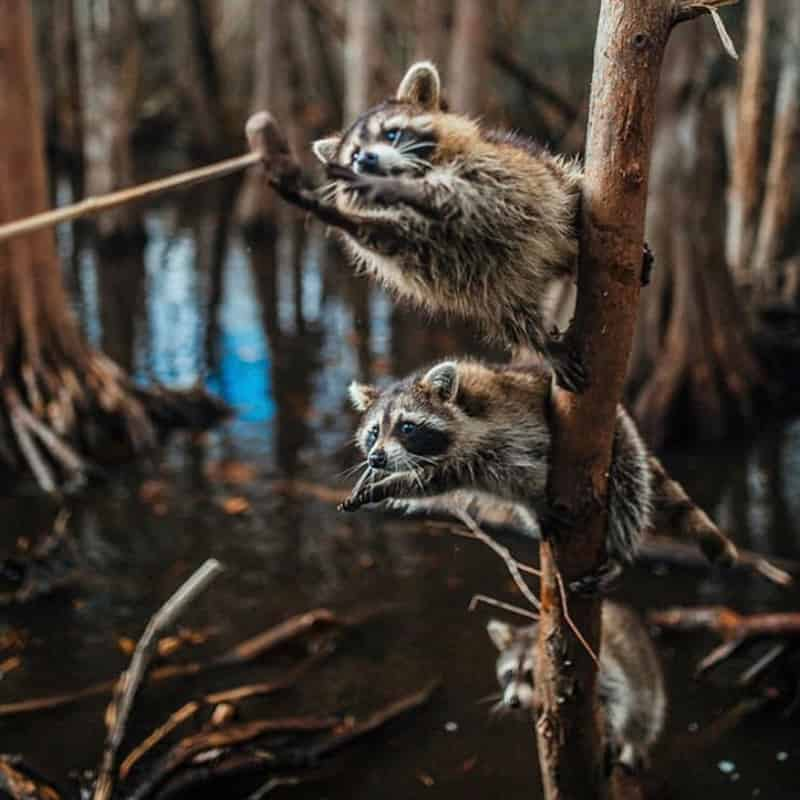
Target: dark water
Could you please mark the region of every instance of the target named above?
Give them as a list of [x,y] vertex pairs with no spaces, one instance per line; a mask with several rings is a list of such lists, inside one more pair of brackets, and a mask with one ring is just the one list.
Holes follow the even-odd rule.
[[[231,204],[224,194],[200,207],[167,207],[145,214],[148,242],[143,252],[100,258],[88,247],[75,249],[68,231],[60,238],[80,315],[88,335],[142,380],[185,386],[202,380],[237,408],[237,419],[199,442],[176,438],[150,470],[122,469],[112,482],[90,491],[73,506],[71,524],[87,573],[77,586],[3,613],[0,624],[27,632],[21,666],[0,682],[0,703],[77,688],[116,675],[128,661],[115,644],[120,636],[137,638],[149,616],[187,575],[207,557],[220,558],[228,571],[193,607],[183,620],[191,629],[213,628],[209,642],[181,658],[215,653],[295,613],[322,605],[348,612],[396,602],[399,609],[345,637],[334,655],[303,678],[297,690],[247,705],[251,716],[340,711],[360,715],[437,677],[444,685],[428,708],[343,753],[327,765],[321,782],[283,791],[314,798],[485,797],[489,792],[527,798],[539,796],[533,732],[519,719],[489,719],[482,698],[495,690],[492,648],[484,631],[489,611],[466,611],[474,592],[515,601],[507,576],[492,554],[476,544],[365,514],[345,517],[314,497],[287,498],[270,490],[270,480],[288,478],[331,484],[356,458],[349,443],[355,420],[347,408],[345,388],[349,380],[403,373],[440,355],[481,349],[467,333],[396,309],[380,291],[353,276],[316,229],[288,223],[277,245],[252,245],[218,230],[220,211]],[[695,683],[692,666],[715,642],[710,636],[663,637],[658,641],[668,678],[672,712],[664,745],[680,757],[665,768],[676,797],[699,797],[703,791],[724,791],[727,798],[796,798],[800,792],[797,722],[772,709],[754,715],[706,746],[703,732],[742,695],[720,683]],[[675,473],[744,547],[800,558],[800,419],[769,427],[753,439],[683,450],[667,458]],[[0,751],[18,752],[54,779],[96,765],[102,744],[104,699],[99,697],[64,709],[0,720]],[[619,595],[641,610],[677,604],[724,603],[746,611],[796,608],[798,595],[738,573],[731,575],[638,568],[626,576]],[[287,649],[251,666],[149,688],[138,699],[130,740],[137,741],[196,693],[274,678],[299,658],[297,649]],[[20,536],[35,538],[49,527],[54,513],[37,495],[22,493],[0,500],[5,553]],[[228,458],[253,467],[255,479],[231,487],[214,478],[213,465]],[[158,500],[142,499],[141,482],[154,476],[163,483]],[[230,497],[245,497],[250,511],[234,517],[223,509]],[[519,556],[533,559],[533,549],[520,546]]]

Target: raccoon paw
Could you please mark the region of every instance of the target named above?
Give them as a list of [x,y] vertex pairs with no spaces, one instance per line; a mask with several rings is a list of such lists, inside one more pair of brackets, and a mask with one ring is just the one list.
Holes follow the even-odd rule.
[[397,189],[397,182],[391,178],[360,174],[355,172],[347,167],[335,164],[330,164],[327,169],[327,174],[329,178],[345,182],[348,189],[358,195],[359,199],[367,205],[392,205],[397,203],[400,199]]
[[554,372],[559,386],[573,393],[583,393],[589,385],[589,377],[588,370],[580,356],[565,339],[559,339],[551,338],[547,344],[545,354]]
[[614,588],[623,570],[621,564],[614,559],[609,559],[596,570],[570,582],[569,587],[571,593],[586,596],[604,595]]

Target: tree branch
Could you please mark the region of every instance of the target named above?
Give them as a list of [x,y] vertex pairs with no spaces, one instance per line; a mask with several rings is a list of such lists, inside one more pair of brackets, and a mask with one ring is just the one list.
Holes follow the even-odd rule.
[[[598,24],[587,137],[582,210],[578,293],[574,323],[570,329],[571,344],[589,367],[592,384],[582,396],[555,389],[551,409],[554,436],[549,490],[552,507],[575,525],[556,524],[548,533],[552,546],[540,548],[542,573],[541,616],[537,654],[537,739],[545,797],[585,799],[604,796],[600,723],[595,712],[596,664],[569,631],[559,591],[558,570],[566,583],[596,570],[604,563],[607,516],[607,481],[618,404],[621,398],[638,309],[648,172],[654,125],[656,92],[663,53],[675,19],[674,0],[603,0]],[[575,596],[570,599],[570,614],[592,650],[599,650],[601,600]]]

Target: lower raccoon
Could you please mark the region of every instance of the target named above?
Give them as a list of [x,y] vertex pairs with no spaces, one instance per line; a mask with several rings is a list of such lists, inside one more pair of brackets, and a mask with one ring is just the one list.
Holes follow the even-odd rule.
[[[660,661],[641,621],[633,611],[616,603],[605,602],[603,606],[600,658],[597,691],[605,716],[607,749],[610,763],[619,763],[631,770],[638,770],[647,765],[651,751],[663,728],[666,715],[667,701]],[[493,619],[487,626],[488,634],[499,651],[496,666],[497,677],[502,691],[499,707],[510,710],[534,711],[535,649],[538,632],[537,625],[517,627]]]
[[[394,508],[413,511],[422,498],[433,498],[433,510],[446,511],[465,499],[506,518],[499,521],[538,537],[540,523],[548,519],[547,489],[551,439],[547,415],[553,373],[541,366],[485,365],[473,360],[445,361],[392,384],[383,390],[353,382],[349,392],[355,408],[364,414],[355,438],[366,459],[366,470],[341,509],[351,512],[366,504],[389,501]],[[649,455],[631,418],[619,407],[609,476],[607,549],[610,560],[607,578],[623,563],[632,561],[643,533],[652,525],[654,496],[660,514],[672,516],[672,524],[680,530],[699,510],[682,491],[678,492],[658,461]],[[735,550],[710,521],[720,551],[731,557]],[[493,507],[485,495],[500,499]],[[459,497],[446,496],[458,489]]]

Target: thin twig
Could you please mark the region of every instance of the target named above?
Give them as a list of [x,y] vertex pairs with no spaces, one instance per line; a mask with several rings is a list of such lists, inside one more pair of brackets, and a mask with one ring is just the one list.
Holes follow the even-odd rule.
[[71,205],[45,212],[23,219],[0,225],[0,241],[4,240],[84,216],[101,212],[131,202],[156,195],[175,188],[185,187],[228,175],[258,163],[261,159],[261,154],[252,152],[210,165],[97,197],[90,197]]
[[[550,549],[551,556],[555,569],[555,574],[561,601],[563,616],[569,627],[578,640],[599,668],[600,664],[598,657],[570,616],[566,590],[561,572],[552,549]],[[550,543],[546,540],[542,545],[550,548]]]
[[523,578],[520,569],[518,562],[514,559],[509,550],[498,543],[481,529],[471,515],[465,509],[454,509],[454,513],[467,527],[474,536],[493,550],[504,562],[516,585],[522,594],[536,610],[540,612],[540,603]]
[[518,615],[527,617],[535,620],[539,620],[539,615],[526,609],[501,601],[489,596],[481,594],[477,594],[472,597],[468,607],[469,611],[474,611],[477,606],[481,602],[485,604],[494,606]]
[[135,649],[128,670],[121,675],[116,688],[114,697],[105,715],[108,731],[98,776],[93,795],[93,800],[110,800],[117,776],[117,754],[126,730],[127,722],[137,693],[146,676],[147,670],[161,635],[174,624],[177,619],[193,601],[222,571],[222,565],[214,559],[209,559],[175,592],[151,619]]

